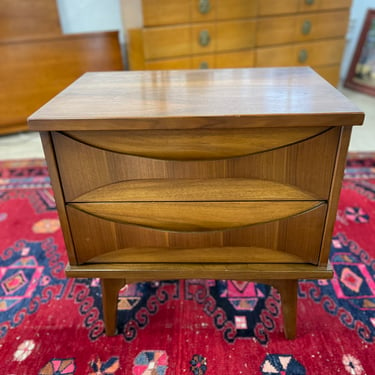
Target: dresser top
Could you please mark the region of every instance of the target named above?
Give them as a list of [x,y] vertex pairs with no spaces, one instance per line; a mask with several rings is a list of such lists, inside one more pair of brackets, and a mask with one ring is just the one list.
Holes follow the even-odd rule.
[[32,130],[98,130],[121,129],[178,129],[201,128],[231,128],[297,126],[330,126],[359,125],[363,123],[364,114],[338,91],[307,66],[297,68],[263,68],[163,71],[132,71],[87,73],[80,78],[32,115],[29,119],[29,125]]

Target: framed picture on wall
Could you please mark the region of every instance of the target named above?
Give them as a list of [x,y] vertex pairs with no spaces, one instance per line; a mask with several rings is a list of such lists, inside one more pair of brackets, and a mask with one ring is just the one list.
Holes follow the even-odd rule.
[[349,70],[344,86],[367,94],[375,96],[375,9],[370,9],[367,13],[366,17],[360,36]]

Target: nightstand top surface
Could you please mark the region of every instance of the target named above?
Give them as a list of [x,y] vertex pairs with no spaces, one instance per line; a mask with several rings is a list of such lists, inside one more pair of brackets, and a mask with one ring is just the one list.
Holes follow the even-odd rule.
[[232,128],[257,127],[302,126],[329,126],[360,125],[363,121],[364,114],[338,91],[307,66],[298,68],[263,68],[163,71],[131,71],[86,73],[35,113],[29,119],[29,125],[32,130],[97,130],[120,129]]

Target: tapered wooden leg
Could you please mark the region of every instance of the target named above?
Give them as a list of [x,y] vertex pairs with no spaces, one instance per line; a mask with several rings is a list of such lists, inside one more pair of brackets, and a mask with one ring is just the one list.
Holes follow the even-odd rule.
[[298,284],[298,280],[273,280],[272,283],[278,290],[280,294],[281,298],[282,309],[284,322],[284,334],[287,339],[294,339],[296,335],[297,308]]
[[105,332],[107,336],[112,336],[117,334],[117,328],[116,330],[117,322],[117,314],[118,298],[118,294],[120,290],[127,282],[123,279],[101,279],[102,293],[102,300],[103,312],[105,328]]

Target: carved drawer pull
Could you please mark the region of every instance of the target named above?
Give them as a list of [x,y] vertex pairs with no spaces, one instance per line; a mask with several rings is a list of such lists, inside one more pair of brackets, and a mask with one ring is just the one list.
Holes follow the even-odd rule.
[[298,60],[301,64],[302,63],[306,62],[308,58],[308,54],[307,50],[304,49],[300,50],[300,51],[298,55]]
[[316,0],[305,0],[305,3],[308,5],[313,5],[315,1]]
[[202,46],[207,46],[210,42],[210,35],[208,30],[201,30],[199,36],[199,44]]
[[209,69],[209,65],[206,61],[202,61],[200,64],[199,68],[202,69]]
[[199,12],[202,14],[207,14],[211,9],[210,1],[208,0],[199,0]]
[[312,26],[312,25],[311,21],[307,20],[303,22],[301,32],[302,30],[302,34],[307,35],[310,33]]

